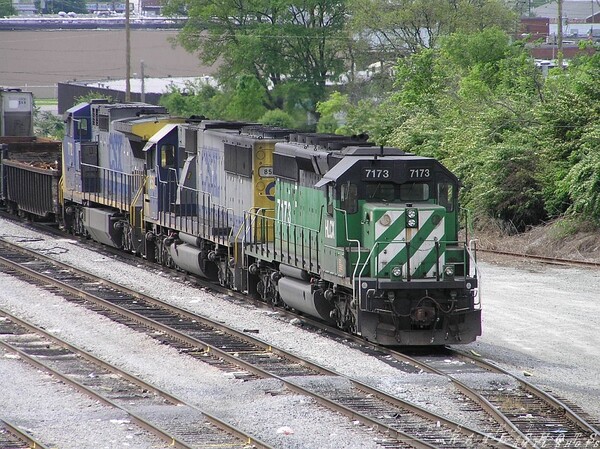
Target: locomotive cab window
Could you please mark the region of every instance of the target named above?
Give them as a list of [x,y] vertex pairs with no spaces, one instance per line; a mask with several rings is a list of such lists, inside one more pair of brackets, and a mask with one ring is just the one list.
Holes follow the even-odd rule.
[[400,186],[400,199],[403,201],[425,201],[429,199],[429,184],[420,182],[415,182],[413,183],[405,183]]
[[333,184],[334,183],[330,183],[328,184],[327,185],[327,212],[329,215],[333,215],[334,207],[335,188]]
[[349,182],[342,185],[341,190],[341,206],[348,214],[352,214],[358,212],[358,192],[357,185]]
[[367,183],[366,188],[367,198],[373,200],[380,200],[384,202],[391,202],[396,198],[395,185],[396,184],[390,183],[379,182],[381,183]]
[[439,182],[437,186],[437,196],[438,204],[445,207],[447,212],[453,212],[456,199],[456,190],[454,184],[447,182]]
[[366,190],[367,198],[371,200],[379,200],[384,202],[401,201],[406,202],[425,201],[429,199],[429,193],[430,191],[429,184],[421,182],[414,182],[399,185],[392,183],[370,183],[366,185]]
[[87,118],[81,118],[79,119],[74,119],[75,125],[75,138],[78,139],[82,139],[82,137],[86,135],[88,132],[89,123]]
[[165,144],[160,146],[161,150],[160,155],[161,159],[160,163],[162,168],[170,168],[174,167],[175,161],[175,149],[174,145],[170,144]]

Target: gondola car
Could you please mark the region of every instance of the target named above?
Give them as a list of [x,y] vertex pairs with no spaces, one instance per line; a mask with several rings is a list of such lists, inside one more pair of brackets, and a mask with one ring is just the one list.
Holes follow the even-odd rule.
[[34,105],[32,93],[16,88],[0,88],[0,204],[10,211],[31,219],[41,219],[51,222],[61,216],[59,197],[61,173],[60,169],[61,147],[60,142],[49,139],[34,137],[33,132]]

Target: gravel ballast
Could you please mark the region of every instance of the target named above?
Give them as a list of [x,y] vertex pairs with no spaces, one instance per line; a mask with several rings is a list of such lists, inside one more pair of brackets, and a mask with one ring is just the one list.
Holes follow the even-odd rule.
[[[222,372],[192,359],[96,314],[70,304],[45,292],[33,292],[30,287],[2,275],[3,288],[0,292],[0,305],[62,336],[161,387],[251,431],[254,435],[279,447],[352,448],[375,447],[374,435],[370,436],[345,419],[316,406],[307,398],[286,393],[277,381],[243,382],[237,379],[228,379]],[[527,373],[529,380],[572,400],[600,421],[599,388],[595,378],[600,366],[598,346],[599,305],[593,301],[599,286],[596,271],[533,266],[529,271],[482,263],[483,277],[484,334],[476,343],[466,346],[517,374]],[[0,237],[14,241],[91,272],[239,329],[254,329],[262,340],[310,359],[315,362],[363,381],[420,405],[436,408],[458,422],[466,419],[435,376],[407,374],[348,347],[293,325],[270,312],[173,281],[158,269],[136,268],[90,251],[78,241],[66,238],[41,237],[36,233],[8,221],[0,221]],[[28,301],[23,301],[23,290],[30,292]]]

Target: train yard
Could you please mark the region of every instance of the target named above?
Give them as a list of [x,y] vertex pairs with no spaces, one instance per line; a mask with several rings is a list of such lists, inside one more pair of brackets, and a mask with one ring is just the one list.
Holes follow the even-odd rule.
[[[163,361],[174,367],[173,375],[178,378],[176,367],[184,357],[189,364],[185,375],[192,382],[200,364],[187,361],[188,356],[195,355],[208,365],[211,375],[202,382],[183,388],[188,396],[194,388],[204,404],[222,402],[202,394],[206,389],[217,388],[225,380],[250,396],[240,401],[241,392],[234,393],[234,405],[224,406],[218,413],[275,447],[563,447],[561,441],[578,441],[582,444],[597,444],[588,437],[597,432],[598,411],[577,400],[573,401],[589,412],[590,429],[566,419],[564,407],[553,415],[548,406],[542,406],[545,421],[526,403],[537,401],[532,393],[507,375],[486,372],[449,354],[443,354],[435,360],[399,360],[388,354],[368,355],[354,343],[337,343],[324,336],[290,324],[290,320],[273,312],[256,310],[228,295],[212,295],[167,279],[166,275],[139,268],[124,268],[123,262],[84,249],[74,240],[40,235],[4,221],[2,237],[90,271],[104,271],[106,277],[152,296],[162,295],[164,300],[181,304],[192,313],[186,318],[165,317],[163,310],[141,305],[142,297],[128,300],[136,313],[135,317],[116,318],[116,308],[105,314],[138,334],[143,327],[150,337],[158,338],[162,344],[141,356],[136,370],[150,371],[154,359],[166,346],[176,363],[170,358]],[[96,323],[99,306],[92,306],[94,319],[86,312],[75,312],[83,301],[80,293],[71,290],[69,305],[49,293],[32,294],[30,308],[21,301],[20,313],[45,322],[42,327],[55,328],[77,340],[82,339],[80,333],[98,335],[94,329],[78,329],[75,316],[82,313],[90,323]],[[211,337],[194,328],[200,319],[194,314],[211,315],[219,322],[238,328],[239,333],[230,340],[224,340],[225,330],[220,329]],[[432,364],[475,389],[470,398],[443,376],[426,372]],[[512,412],[514,416],[502,424],[479,405],[474,397],[483,398],[507,416]],[[16,299],[11,301],[10,291],[1,296],[3,307],[15,308]],[[156,324],[140,326],[140,312],[151,315]],[[147,276],[158,278],[163,292],[158,294]],[[176,389],[173,379],[164,377],[159,382],[169,384],[169,389]],[[127,301],[110,289],[121,307]],[[169,327],[179,329],[174,337],[166,337]],[[276,414],[277,405],[266,403],[287,401]],[[68,326],[65,320],[65,313],[75,318]],[[262,368],[253,368],[256,361],[263,361]],[[78,288],[90,282],[74,281]],[[103,321],[101,328],[117,326]],[[41,311],[46,300],[51,302],[45,307],[50,313]],[[508,395],[508,391],[521,395],[524,399]],[[375,397],[383,394],[385,406]],[[60,309],[62,318],[51,318]],[[98,284],[89,283],[98,294]],[[138,337],[126,337],[133,344]],[[324,403],[316,396],[328,396]],[[316,365],[326,365],[333,373]],[[344,418],[344,412],[349,412],[352,418]],[[131,363],[126,355],[122,363]],[[260,339],[249,343],[254,335]],[[286,359],[291,365],[279,364]],[[49,280],[42,283],[48,289]],[[48,269],[37,270],[47,274]]]

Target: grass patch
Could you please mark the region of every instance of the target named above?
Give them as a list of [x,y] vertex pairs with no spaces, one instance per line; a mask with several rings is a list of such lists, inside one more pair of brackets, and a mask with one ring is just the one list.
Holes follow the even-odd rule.
[[53,106],[58,104],[58,99],[53,98],[45,99],[36,98],[34,102],[36,107],[37,106]]
[[565,239],[578,233],[593,232],[598,229],[598,224],[580,216],[576,216],[574,217],[564,217],[554,222],[550,229],[549,235],[555,239]]

